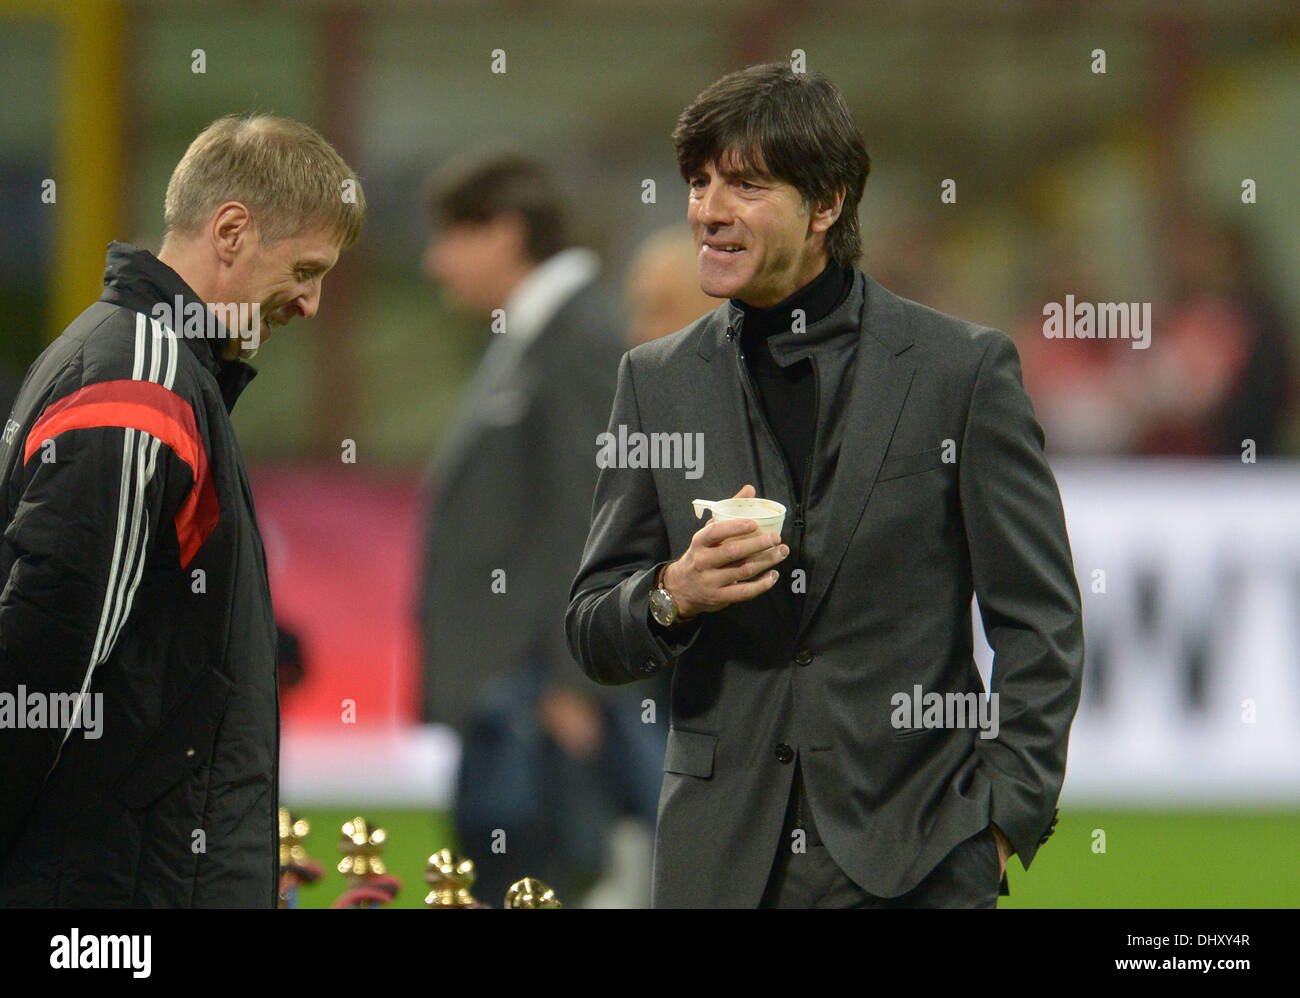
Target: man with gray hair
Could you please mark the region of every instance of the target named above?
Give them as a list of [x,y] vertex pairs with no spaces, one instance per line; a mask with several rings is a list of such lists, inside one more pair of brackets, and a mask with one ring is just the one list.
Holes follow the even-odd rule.
[[[165,199],[165,237],[158,256],[122,242],[110,243],[102,293],[33,364],[0,439],[1,518],[0,580],[0,907],[274,907],[278,881],[278,704],[275,629],[264,553],[229,412],[255,372],[246,361],[275,328],[317,311],[323,277],[358,236],[366,205],[356,174],[317,132],[297,122],[263,115],[219,118],[195,139],[171,177]],[[47,708],[71,695],[77,705],[70,718]]]

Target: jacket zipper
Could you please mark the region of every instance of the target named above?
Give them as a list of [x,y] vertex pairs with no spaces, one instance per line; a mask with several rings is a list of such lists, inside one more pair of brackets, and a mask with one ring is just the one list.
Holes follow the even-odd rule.
[[[814,375],[814,432],[807,461],[802,493],[796,504],[796,526],[802,546],[803,533],[805,526],[804,515],[805,499],[811,487],[814,460],[817,452],[818,432],[820,425],[820,389],[819,376],[815,359],[810,353],[808,359]],[[801,610],[800,625],[803,621],[803,615]]]
[[737,347],[737,363],[747,397],[759,415],[761,423],[770,439],[775,445],[775,449],[781,457],[788,493],[795,497],[795,516],[794,523],[800,544],[792,547],[792,552],[801,550],[803,519],[801,497],[796,496],[790,466],[780,443],[770,425],[752,383],[745,361],[745,354],[740,338],[740,330],[743,324],[743,316],[736,319],[728,334]]
[[[795,495],[793,477],[787,456],[770,425],[748,372],[740,334],[743,324],[743,314],[737,317],[727,334],[736,345],[738,367],[747,396],[759,415],[762,424],[781,459],[789,493],[794,499],[795,510],[794,523],[795,543],[792,547],[793,562],[797,563],[802,553],[803,534],[805,527],[803,494],[809,486],[816,445],[819,404],[816,366],[813,362],[815,398],[814,433],[813,443],[809,455],[801,494]],[[795,828],[802,829],[804,825],[803,812],[803,788],[797,756],[794,793],[795,801]],[[802,613],[796,627],[796,637],[802,618]]]

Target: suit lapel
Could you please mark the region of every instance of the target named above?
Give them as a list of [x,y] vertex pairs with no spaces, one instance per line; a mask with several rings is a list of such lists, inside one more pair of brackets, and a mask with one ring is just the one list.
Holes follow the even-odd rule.
[[[897,298],[868,277],[866,281],[866,297],[853,379],[835,473],[826,507],[811,514],[805,542],[820,545],[817,570],[810,586],[799,629],[800,636],[808,629],[842,562],[850,540],[863,517],[912,382],[917,362],[902,320]],[[828,455],[819,452],[815,459],[823,463]]]
[[[787,496],[782,457],[761,427],[761,417],[749,402],[742,380],[743,374],[737,345],[728,338],[728,331],[737,329],[738,311],[728,304],[723,306],[714,322],[706,324],[701,334],[697,353],[710,363],[701,367],[699,381],[688,388],[695,398],[704,399],[704,427],[707,461],[705,478],[719,494],[713,496],[696,493],[694,497],[713,499],[728,498],[747,482],[753,485],[757,495],[787,502],[791,511],[782,533],[791,538],[792,497]],[[788,602],[776,598],[769,592],[740,607],[741,614],[780,615],[785,624],[782,633],[793,633],[798,621],[791,617]],[[709,450],[711,440],[718,443]]]
[[757,449],[760,436],[757,427],[751,426],[750,409],[740,377],[737,348],[728,338],[728,330],[735,328],[736,311],[728,302],[719,310],[714,320],[706,324],[701,332],[698,353],[709,363],[701,371],[699,383],[690,389],[703,399],[704,424],[699,428],[704,433],[706,456],[706,479],[717,483],[726,494],[697,496],[710,499],[726,499],[746,483],[752,483],[760,496],[774,484],[764,481]]

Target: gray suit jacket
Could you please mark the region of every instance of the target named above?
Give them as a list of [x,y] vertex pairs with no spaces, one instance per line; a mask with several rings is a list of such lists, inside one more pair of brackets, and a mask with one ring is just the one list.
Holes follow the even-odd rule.
[[[439,455],[428,500],[423,579],[418,599],[425,658],[425,718],[462,728],[476,699],[494,679],[514,673],[531,663],[551,671],[554,683],[591,688],[570,657],[556,606],[563,605],[585,539],[596,472],[592,449],[609,411],[618,362],[623,349],[623,322],[611,293],[598,282],[584,286],[565,302],[521,353],[472,399]],[[504,583],[504,592],[493,590],[494,579]]]
[[[776,602],[769,594],[702,616],[690,636],[666,641],[649,625],[648,596],[657,567],[681,555],[700,526],[690,500],[725,498],[750,481],[762,496],[792,505],[781,455],[755,408],[738,350],[739,311],[727,303],[685,329],[623,355],[609,428],[613,432],[704,432],[703,477],[688,480],[681,469],[614,467],[600,471],[584,557],[570,592],[566,624],[570,650],[596,682],[621,685],[673,667],[671,725],[659,811],[654,864],[654,906],[754,906],[759,902],[778,847],[797,752],[818,829],[832,858],[859,886],[880,897],[896,897],[913,887],[958,843],[996,821],[1027,867],[1050,831],[1064,774],[1068,733],[1079,700],[1084,650],[1080,600],[1057,486],[1043,454],[1043,436],[1021,382],[1017,351],[1008,336],[901,299],[859,271],[852,292],[836,311],[806,331],[774,337],[773,348],[784,360],[807,354],[824,324],[859,328],[851,379],[829,386],[818,367],[821,402],[803,546],[809,565],[801,620],[788,629],[773,627]],[[1000,731],[983,739],[973,726],[894,726],[899,694],[966,694],[983,688],[972,658],[971,598],[977,591],[986,632],[996,655],[990,692],[998,694]],[[782,540],[794,547],[796,525],[787,514]]]

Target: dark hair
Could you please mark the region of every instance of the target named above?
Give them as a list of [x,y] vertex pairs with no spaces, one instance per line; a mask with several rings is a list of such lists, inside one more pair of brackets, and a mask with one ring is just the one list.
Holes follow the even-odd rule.
[[865,144],[841,92],[822,73],[798,74],[781,62],[749,67],[726,75],[707,88],[682,112],[672,136],[681,175],[688,181],[704,164],[733,153],[741,169],[792,184],[809,204],[830,204],[841,187],[845,191],[841,215],[826,233],[825,245],[830,258],[842,266],[852,266],[861,255],[860,228],[857,211],[871,165]]
[[543,163],[518,153],[500,152],[451,161],[432,175],[426,187],[426,204],[431,224],[436,227],[456,223],[486,223],[506,213],[519,213],[525,222],[527,255],[535,262],[540,262],[570,245],[564,200],[554,176]]

